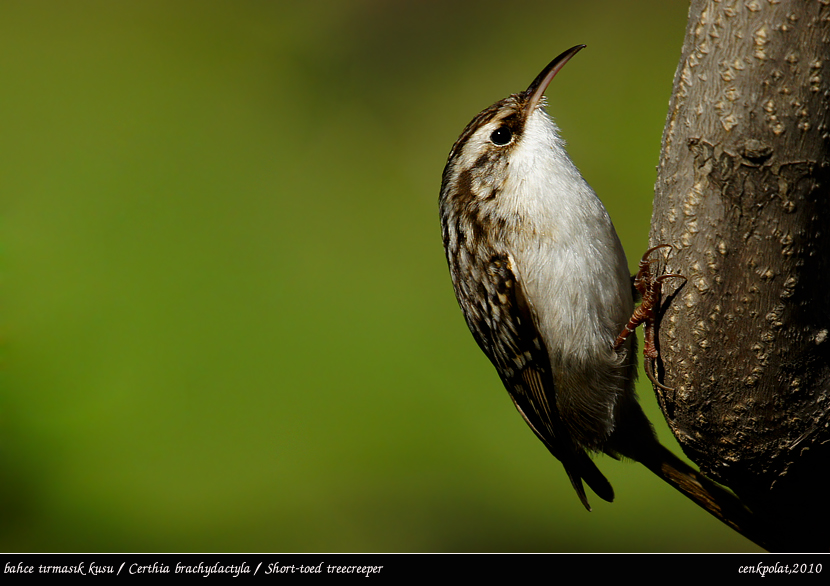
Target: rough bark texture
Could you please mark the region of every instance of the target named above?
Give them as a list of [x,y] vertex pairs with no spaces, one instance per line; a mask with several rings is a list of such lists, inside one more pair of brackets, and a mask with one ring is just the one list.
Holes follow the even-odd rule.
[[661,380],[672,390],[657,389],[663,412],[687,455],[700,466],[703,473],[733,489],[768,529],[775,550],[830,550],[830,487],[830,280],[830,0],[693,0],[664,135],[652,220],[651,244],[673,244],[663,271],[687,276],[688,280],[665,280],[659,338]]

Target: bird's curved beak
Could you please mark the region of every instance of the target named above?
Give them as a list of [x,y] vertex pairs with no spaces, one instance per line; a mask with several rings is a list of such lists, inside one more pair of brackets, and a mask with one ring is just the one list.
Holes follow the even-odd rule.
[[539,74],[525,91],[525,95],[529,98],[525,108],[528,114],[534,111],[551,81],[563,66],[578,52],[587,45],[582,44],[573,47],[565,51],[552,60]]

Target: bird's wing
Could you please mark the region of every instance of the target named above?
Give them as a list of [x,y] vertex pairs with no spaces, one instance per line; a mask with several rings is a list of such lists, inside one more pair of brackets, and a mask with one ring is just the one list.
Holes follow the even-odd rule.
[[579,497],[586,508],[590,510],[582,483],[583,478],[596,494],[608,502],[613,500],[613,489],[582,447],[575,444],[560,417],[556,404],[556,394],[547,349],[536,327],[532,309],[528,303],[509,254],[491,256],[482,277],[485,295],[477,296],[481,303],[476,328],[467,320],[479,345],[495,366],[517,409],[529,426],[554,456],[562,462]]

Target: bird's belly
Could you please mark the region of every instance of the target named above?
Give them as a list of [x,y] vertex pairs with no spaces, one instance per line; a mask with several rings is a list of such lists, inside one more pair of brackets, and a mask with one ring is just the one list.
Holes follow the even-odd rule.
[[557,406],[573,435],[587,446],[598,448],[613,430],[615,407],[620,396],[628,391],[632,374],[628,352],[618,353],[613,350],[613,343],[633,311],[630,277],[627,276],[627,267],[621,267],[613,254],[600,257],[582,254],[577,250],[548,245],[534,249],[516,250],[515,264],[538,330],[546,346],[550,359]]

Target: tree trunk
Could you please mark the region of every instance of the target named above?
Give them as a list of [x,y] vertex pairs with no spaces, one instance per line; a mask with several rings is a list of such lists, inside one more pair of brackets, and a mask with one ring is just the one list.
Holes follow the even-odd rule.
[[670,390],[656,388],[665,417],[688,457],[709,477],[731,488],[762,522],[773,549],[792,551],[830,551],[830,359],[830,83],[830,0],[693,0],[664,134],[652,217],[651,244],[672,244],[662,272],[682,274],[688,279],[664,280],[659,335],[659,377]]

